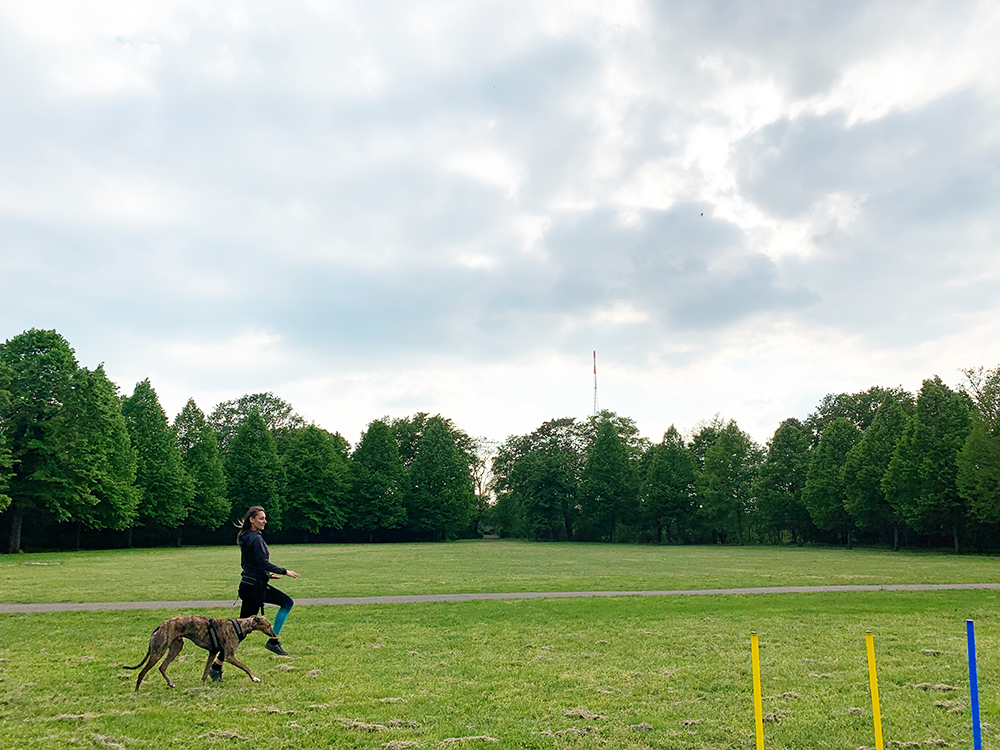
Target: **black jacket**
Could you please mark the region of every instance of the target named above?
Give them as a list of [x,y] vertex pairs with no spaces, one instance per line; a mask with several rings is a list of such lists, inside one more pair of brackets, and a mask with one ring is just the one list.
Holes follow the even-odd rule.
[[238,541],[241,548],[242,582],[256,587],[267,587],[270,578],[269,573],[283,575],[287,573],[286,569],[270,563],[268,548],[260,531],[250,530],[241,535]]

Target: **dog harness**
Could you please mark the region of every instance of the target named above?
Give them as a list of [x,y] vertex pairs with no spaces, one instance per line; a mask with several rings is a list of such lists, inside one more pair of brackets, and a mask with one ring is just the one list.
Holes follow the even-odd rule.
[[238,620],[236,619],[230,619],[229,622],[231,622],[237,635],[239,642],[242,642],[245,638],[247,634],[243,632]]
[[209,618],[207,626],[207,629],[211,646],[213,652],[221,653],[224,659],[225,657],[225,653],[217,634],[216,629],[216,619]]

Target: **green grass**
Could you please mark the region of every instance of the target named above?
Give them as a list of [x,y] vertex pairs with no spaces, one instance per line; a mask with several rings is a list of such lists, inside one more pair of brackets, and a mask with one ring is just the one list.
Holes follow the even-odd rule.
[[[400,594],[585,590],[652,590],[783,585],[988,582],[1000,581],[1000,557],[825,548],[632,546],[591,544],[548,544],[498,540],[434,544],[373,545],[295,545],[271,547],[272,561],[302,573],[302,579],[281,581],[281,588],[294,597],[349,596]],[[0,557],[0,603],[29,602],[220,599],[235,597],[239,574],[239,550],[228,547],[50,553]]]
[[[997,593],[988,591],[713,597],[492,601],[470,603],[296,608],[282,636],[293,657],[280,659],[264,651],[259,633],[244,642],[239,655],[263,680],[257,685],[229,666],[222,685],[200,686],[205,653],[189,643],[170,671],[178,689],[169,691],[155,669],[135,695],[134,674],[118,667],[140,660],[153,627],[175,612],[97,612],[0,616],[0,748],[92,748],[379,748],[391,741],[411,741],[432,749],[448,738],[488,735],[500,740],[483,748],[753,748],[753,726],[749,631],[760,631],[765,710],[781,720],[765,724],[767,748],[854,748],[873,745],[863,632],[875,631],[886,742],[944,741],[954,748],[971,745],[963,620],[976,619],[983,720],[1000,726],[997,673],[1000,668],[1000,622]],[[934,693],[912,687],[920,682],[956,686],[958,691]],[[352,720],[389,727],[372,733],[347,726]],[[564,713],[581,708],[607,718],[571,718]],[[961,714],[934,707],[942,699],[963,705]],[[549,548],[503,547],[545,555]],[[986,747],[998,747],[993,730],[986,733]]]

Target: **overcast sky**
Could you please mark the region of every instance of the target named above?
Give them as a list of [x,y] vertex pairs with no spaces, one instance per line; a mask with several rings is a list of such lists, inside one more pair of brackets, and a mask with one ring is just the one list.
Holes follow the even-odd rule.
[[825,393],[900,385],[914,391],[935,373],[954,386],[962,382],[959,368],[1000,364],[1000,4],[993,2],[486,2],[189,2],[0,0],[0,341],[31,327],[58,329],[89,368],[101,363],[126,393],[148,376],[171,418],[190,396],[205,410],[244,393],[274,391],[306,418],[355,442],[372,418],[438,411],[473,435],[501,439],[561,416],[586,417],[593,409],[592,351],[597,350],[600,406],[634,418],[642,433],[657,441],[672,422],[684,431],[719,412],[764,443],[784,417],[806,417]]

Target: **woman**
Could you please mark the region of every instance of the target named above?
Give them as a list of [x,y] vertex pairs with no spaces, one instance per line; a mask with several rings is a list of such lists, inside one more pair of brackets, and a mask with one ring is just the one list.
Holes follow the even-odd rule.
[[[293,578],[301,577],[294,571],[279,567],[270,562],[268,548],[261,534],[267,523],[264,507],[254,506],[248,510],[239,527],[237,541],[241,549],[242,574],[239,589],[241,604],[240,619],[263,613],[263,605],[267,603],[279,605],[279,609],[272,626],[275,636],[279,634],[293,604],[291,598],[269,584],[270,579],[286,575]],[[267,640],[265,647],[276,654],[287,655],[277,638]],[[209,671],[213,681],[222,681],[222,663],[217,659]]]

